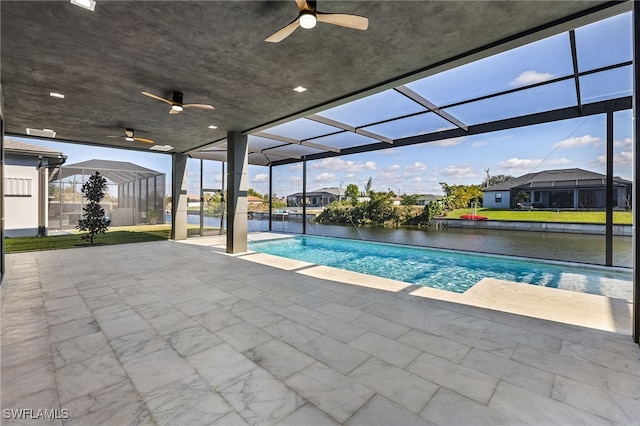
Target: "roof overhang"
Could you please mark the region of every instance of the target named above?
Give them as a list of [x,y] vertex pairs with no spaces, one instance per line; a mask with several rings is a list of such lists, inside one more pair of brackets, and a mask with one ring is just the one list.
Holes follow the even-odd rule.
[[[294,1],[185,1],[140,2],[98,1],[94,13],[79,8],[66,1],[47,1],[3,1],[1,9],[1,70],[6,134],[25,135],[27,127],[56,130],[58,140],[147,151],[149,145],[105,136],[119,134],[124,127],[135,128],[137,136],[153,139],[159,144],[174,146],[173,151],[211,159],[225,159],[221,153],[200,153],[200,149],[225,140],[227,131],[253,133],[438,72],[631,9],[631,2],[585,1],[432,1],[326,1],[319,5],[320,10],[368,16],[371,27],[365,32],[321,24],[311,31],[299,30],[280,44],[265,43],[263,39],[295,17]],[[140,94],[145,90],[168,98],[173,90],[183,92],[186,103],[213,103],[215,111],[190,110],[169,116],[167,105]],[[302,155],[282,149],[251,151],[249,163],[267,165],[280,161],[299,160]],[[309,90],[301,95],[291,90],[302,83]],[[48,96],[51,90],[66,94],[64,100]]]

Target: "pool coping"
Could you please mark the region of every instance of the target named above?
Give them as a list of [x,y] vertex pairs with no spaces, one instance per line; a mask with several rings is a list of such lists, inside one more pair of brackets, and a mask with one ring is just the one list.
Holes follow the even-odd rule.
[[[237,254],[225,254],[225,236],[213,236],[179,241],[183,243],[201,245],[216,248],[218,253],[311,277],[328,280],[344,284],[398,293],[411,297],[421,297],[493,310],[613,332],[631,334],[632,303],[622,299],[561,289],[545,287],[490,278],[484,278],[465,292],[461,294],[336,268],[253,251]],[[263,233],[250,233],[250,241],[256,241],[295,236],[291,234]]]

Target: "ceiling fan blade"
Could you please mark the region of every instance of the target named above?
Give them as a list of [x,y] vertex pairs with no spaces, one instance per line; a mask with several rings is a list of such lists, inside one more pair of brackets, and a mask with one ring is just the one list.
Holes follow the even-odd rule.
[[295,20],[286,26],[277,31],[266,39],[265,40],[266,42],[277,43],[283,40],[290,35],[299,27],[299,22],[297,17]]
[[181,112],[176,110],[172,108],[171,108],[169,111],[169,114],[178,114]]
[[344,27],[360,30],[367,30],[369,21],[368,18],[362,16],[346,14],[336,14],[317,12],[317,21]]
[[145,91],[142,91],[143,96],[144,95],[160,101],[173,105],[173,102],[169,100],[165,99],[161,97]]
[[106,135],[103,137],[112,138],[123,138],[123,136],[116,136],[110,135]]
[[151,144],[155,142],[153,140],[137,137],[132,138],[136,141],[141,142],[147,143]]
[[212,110],[216,109],[211,105],[203,104],[182,104],[183,108],[190,108],[201,109]]
[[296,3],[299,11],[311,9],[306,0],[295,0]]

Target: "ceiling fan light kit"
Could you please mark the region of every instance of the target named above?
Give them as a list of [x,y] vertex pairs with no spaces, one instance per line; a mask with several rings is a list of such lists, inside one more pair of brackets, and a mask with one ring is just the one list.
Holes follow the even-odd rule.
[[124,135],[118,136],[112,136],[110,135],[105,137],[112,138],[121,138],[128,142],[134,142],[132,141],[142,142],[150,144],[154,144],[154,141],[149,139],[144,138],[136,137],[134,133],[134,129],[130,128],[125,128],[124,131]]
[[274,33],[265,40],[266,42],[277,43],[283,40],[289,36],[299,27],[310,29],[315,27],[317,22],[321,22],[343,27],[360,30],[366,30],[368,27],[368,18],[356,15],[325,13],[317,11],[315,5],[316,1],[299,0],[295,0],[298,8],[298,16],[289,24]]
[[169,104],[171,107],[169,111],[170,114],[177,114],[181,112],[186,108],[212,110],[216,109],[211,105],[207,104],[183,104],[183,93],[175,91],[172,94],[172,100],[169,100],[157,95],[153,94],[149,92],[143,91],[142,94],[165,103]]
[[316,25],[317,19],[314,13],[313,13],[309,11],[302,11],[299,18],[299,23],[302,28],[306,29],[310,29],[315,27]]

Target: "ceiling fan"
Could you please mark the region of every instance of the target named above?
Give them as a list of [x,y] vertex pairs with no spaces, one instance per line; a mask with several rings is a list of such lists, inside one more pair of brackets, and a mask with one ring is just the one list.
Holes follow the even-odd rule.
[[174,91],[172,95],[172,100],[169,100],[145,91],[141,93],[144,95],[171,105],[171,109],[169,110],[169,114],[177,114],[181,112],[185,108],[189,108],[211,110],[215,109],[212,105],[204,104],[183,104],[183,94],[180,92]]
[[303,28],[308,29],[315,27],[317,21],[349,28],[361,30],[366,30],[368,27],[368,18],[362,16],[346,14],[341,14],[323,13],[316,10],[316,0],[295,0],[299,11],[298,16],[291,23],[277,31],[265,40],[267,42],[277,43],[283,40],[294,32],[299,26]]
[[134,129],[128,128],[127,127],[124,131],[124,135],[120,136],[107,136],[105,137],[114,138],[121,138],[129,142],[135,141],[153,144],[154,142],[153,140],[144,138],[136,137],[134,134]]

